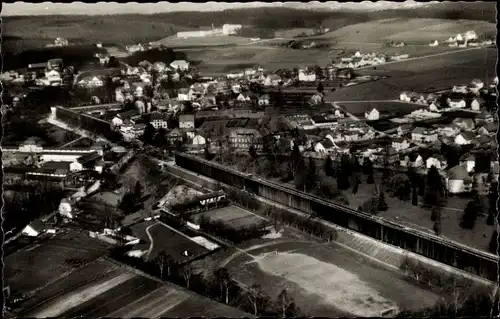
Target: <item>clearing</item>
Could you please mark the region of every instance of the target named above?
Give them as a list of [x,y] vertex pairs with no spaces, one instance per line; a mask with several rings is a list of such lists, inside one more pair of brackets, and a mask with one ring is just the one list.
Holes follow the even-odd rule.
[[[249,286],[255,283],[260,284],[265,293],[271,296],[277,296],[282,289],[286,288],[297,304],[308,316],[380,316],[380,312],[391,308],[395,310],[414,310],[424,307],[431,306],[438,300],[439,296],[410,282],[401,275],[375,264],[361,255],[341,247],[335,243],[294,242],[290,241],[248,251],[247,254],[239,254],[226,265],[233,277],[242,284]],[[388,282],[392,283],[389,288]]]
[[183,38],[178,38],[177,35],[173,35],[154,42],[153,41],[153,45],[162,45],[173,48],[192,47],[212,46],[229,45],[238,45],[247,44],[253,42],[249,38],[234,36],[219,36],[205,37]]
[[243,209],[234,205],[230,205],[225,207],[214,209],[207,212],[202,213],[192,216],[195,218],[202,215],[208,218],[209,220],[222,222],[226,224],[235,229],[239,229],[246,228],[260,224],[267,221],[267,220],[249,211]]
[[393,101],[376,102],[364,101],[358,101],[360,102],[344,103],[339,103],[339,105],[349,113],[355,116],[364,118],[365,111],[369,111],[370,109],[375,108],[379,111],[381,116],[388,116],[390,115],[399,116],[411,113],[411,112],[422,108],[426,108],[426,106],[421,105],[413,103],[409,103]]

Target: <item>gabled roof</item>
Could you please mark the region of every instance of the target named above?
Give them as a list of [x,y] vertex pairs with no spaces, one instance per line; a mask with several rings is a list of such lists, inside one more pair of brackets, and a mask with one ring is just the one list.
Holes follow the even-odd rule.
[[95,152],[85,155],[82,156],[77,159],[77,161],[81,164],[85,164],[89,162],[97,160],[101,158],[101,155],[98,154],[98,152]]
[[448,176],[449,180],[470,180],[470,177],[466,167],[463,165],[457,165],[448,170]]
[[323,147],[327,149],[333,147],[334,147],[334,145],[330,139],[326,138],[320,141],[320,142],[323,146]]
[[40,219],[36,219],[30,223],[29,226],[34,230],[38,232],[39,232],[45,229],[46,227],[46,226]]
[[469,131],[465,131],[463,132],[462,132],[458,135],[461,135],[465,140],[469,140],[469,141],[473,140],[476,136],[473,132]]

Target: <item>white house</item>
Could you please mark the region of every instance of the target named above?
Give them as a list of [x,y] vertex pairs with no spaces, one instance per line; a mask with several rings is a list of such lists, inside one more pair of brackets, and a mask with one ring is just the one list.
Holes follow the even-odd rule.
[[481,107],[481,105],[479,101],[477,100],[479,99],[474,99],[471,103],[471,109],[475,111],[479,111]]
[[410,94],[409,94],[406,92],[402,92],[400,95],[400,100],[403,101],[407,102],[411,102],[411,98]]
[[335,149],[335,146],[331,140],[327,138],[326,138],[321,141],[315,144],[314,147],[314,151],[321,154],[325,154],[329,153]]
[[466,107],[466,103],[463,97],[454,97],[453,98],[449,98],[447,99],[448,105],[449,107],[454,108],[464,108]]
[[40,219],[36,219],[28,225],[22,230],[22,235],[32,237],[36,237],[38,236],[46,230],[46,226]]
[[420,142],[433,142],[438,140],[438,136],[437,132],[433,131],[427,130],[421,127],[417,127],[412,131],[411,136],[412,140]]
[[195,135],[192,142],[194,146],[195,145],[204,145],[206,144],[206,140],[203,136],[199,135]]
[[447,184],[448,192],[451,194],[457,194],[466,192],[470,190],[472,185],[472,180],[467,169],[464,165],[458,165],[448,170]]
[[407,149],[410,147],[410,144],[408,140],[404,138],[395,138],[392,140],[392,144],[391,146],[397,151],[399,151]]
[[379,111],[374,108],[367,112],[365,112],[365,118],[368,120],[378,120],[380,116],[380,115]]
[[473,171],[475,166],[475,157],[472,155],[470,155],[466,154],[460,158],[460,164],[466,167],[467,171],[469,173]]
[[259,106],[271,105],[270,104],[270,98],[268,94],[263,94],[265,95],[260,96],[258,102]]
[[269,74],[265,79],[263,84],[266,86],[278,86],[280,81],[281,81],[281,77],[276,74]]
[[86,86],[89,87],[100,87],[104,85],[104,82],[97,77],[93,77],[91,80],[87,81],[86,82]]
[[466,145],[471,144],[475,137],[475,134],[469,131],[464,131],[466,132],[462,132],[456,136],[454,142],[459,145]]
[[192,93],[189,89],[185,88],[178,90],[178,100],[181,101],[190,101],[192,98]]
[[183,114],[179,116],[179,128],[182,129],[194,129],[195,121],[194,115],[192,114]]
[[83,169],[83,165],[76,160],[69,164],[69,167],[70,171],[75,172],[82,171]]
[[475,79],[471,81],[471,84],[480,89],[482,89],[484,86],[484,84],[482,80],[478,79]]
[[435,47],[439,45],[438,41],[436,40],[428,45],[431,47]]
[[431,168],[433,166],[437,168],[438,169],[444,169],[446,165],[446,162],[443,157],[439,155],[434,155],[436,156],[430,156],[426,161],[426,166],[427,168]]
[[60,203],[58,209],[59,214],[67,218],[73,218],[72,209],[71,204],[69,200],[65,198],[63,198]]
[[303,70],[300,70],[298,76],[298,80],[302,82],[312,82],[316,81],[316,74],[312,72],[308,72]]
[[189,69],[189,62],[188,62],[184,60],[174,60],[170,65],[173,69],[178,70],[180,70],[185,71]]

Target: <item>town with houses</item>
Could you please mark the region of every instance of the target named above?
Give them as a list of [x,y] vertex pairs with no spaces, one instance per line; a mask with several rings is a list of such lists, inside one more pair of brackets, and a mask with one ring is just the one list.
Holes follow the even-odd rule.
[[[108,267],[115,262],[139,269],[155,296],[147,304],[141,292],[127,294],[129,305],[110,300],[110,306],[96,306],[97,297],[83,297],[85,284],[70,298],[82,298],[80,305],[63,306],[63,301],[35,301],[35,288],[26,293],[18,282],[19,265],[7,265],[4,289],[8,317],[105,316],[174,316],[178,313],[158,306],[169,298],[154,285],[184,285],[188,292],[172,292],[188,309],[188,294],[194,310],[200,303],[217,316],[276,315],[254,297],[273,299],[278,291],[278,316],[317,315],[393,316],[406,308],[397,298],[415,291],[428,301],[427,290],[405,283],[398,293],[391,290],[384,295],[388,305],[348,306],[350,301],[334,301],[324,313],[298,300],[305,294],[289,290],[244,281],[245,276],[254,276],[254,268],[235,270],[237,250],[279,245],[273,241],[283,237],[289,249],[272,248],[272,256],[261,252],[243,252],[253,258],[270,259],[259,271],[281,273],[281,254],[311,247],[293,241],[336,242],[347,247],[356,241],[366,257],[392,260],[396,258],[360,236],[376,236],[351,220],[344,224],[320,211],[308,211],[265,191],[254,191],[257,184],[296,196],[328,206],[332,214],[339,210],[391,227],[445,246],[450,242],[492,261],[493,247],[499,165],[497,140],[497,77],[492,73],[480,78],[457,78],[452,86],[434,88],[432,81],[418,89],[392,89],[390,98],[381,100],[367,96],[350,102],[335,95],[360,89],[398,77],[382,68],[405,63],[422,58],[405,52],[406,41],[393,41],[387,46],[402,49],[396,54],[357,49],[338,56],[322,66],[310,60],[287,68],[271,69],[263,63],[212,74],[200,71],[199,62],[175,56],[181,49],[159,46],[154,43],[125,45],[125,56],[143,56],[152,50],[166,56],[175,51],[172,59],[145,59],[137,63],[97,50],[91,66],[81,70],[58,56],[0,74],[4,88],[2,109],[7,135],[1,142],[5,189],[11,202],[5,209],[27,216],[4,224],[7,258],[50,242],[54,247],[75,245],[89,251],[85,253],[53,253],[61,265],[76,272],[99,266],[86,255],[103,255],[97,262]],[[466,30],[448,38],[438,38],[422,47],[452,50],[492,50],[493,40],[478,36],[475,31]],[[208,285],[194,273],[223,248],[236,250],[214,273],[220,292],[213,297],[197,286]],[[176,42],[194,39],[239,36],[242,23],[176,33]],[[72,47],[71,40],[59,37],[45,47],[58,50]],[[231,294],[228,282],[235,286],[239,279],[249,285]],[[236,295],[248,296],[249,306],[237,305]],[[137,288],[130,282],[123,278],[123,292]],[[397,239],[382,237],[377,239],[398,247]],[[296,224],[274,214],[296,215]],[[389,270],[377,271],[374,277],[394,276]],[[487,266],[472,276],[486,278]],[[387,255],[372,257],[369,252],[381,250]],[[433,259],[440,253],[415,253]],[[240,245],[259,237],[256,246]],[[99,42],[92,46],[104,50],[107,44]],[[45,288],[39,298],[51,298]],[[345,288],[339,288],[345,295],[356,294]],[[357,230],[364,235],[346,239]],[[292,297],[296,300],[285,305],[283,299]],[[22,197],[18,189],[31,189]],[[318,36],[331,31],[322,27]],[[454,264],[462,272],[473,271]],[[305,212],[315,217],[298,218]],[[329,278],[334,269],[322,274]],[[247,180],[238,185],[237,177]],[[288,314],[289,304],[296,308]],[[59,278],[59,285],[69,285]]]

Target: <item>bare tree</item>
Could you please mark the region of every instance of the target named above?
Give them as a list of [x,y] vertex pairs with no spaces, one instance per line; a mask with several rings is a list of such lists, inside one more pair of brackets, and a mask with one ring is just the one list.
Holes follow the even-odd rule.
[[166,267],[167,271],[167,276],[170,277],[170,273],[172,264],[174,259],[163,251],[161,251],[155,259],[155,261],[158,266],[160,270],[160,276],[162,280],[163,278],[163,273]]
[[258,305],[262,298],[262,293],[261,286],[257,284],[253,284],[249,289],[249,290],[247,295],[254,309],[254,315],[257,316],[258,314]]
[[278,304],[281,309],[282,313],[282,317],[285,318],[287,317],[287,312],[289,309],[294,303],[293,299],[288,295],[286,288],[280,292],[280,293],[277,298],[278,300],[277,299]]
[[471,281],[465,280],[459,280],[454,276],[449,276],[441,279],[441,287],[445,293],[451,296],[450,302],[445,303],[447,308],[452,310],[455,317],[456,317],[464,302],[468,300],[473,292],[472,285]]
[[183,272],[182,272],[184,279],[186,283],[186,286],[189,290],[190,284],[190,280],[192,276],[193,272],[193,270],[191,266],[189,265],[185,265],[187,266],[183,267]]
[[229,274],[228,270],[225,268],[220,268],[216,270],[215,275],[219,283],[221,291],[221,294],[224,293],[225,299],[225,303],[229,305],[229,291],[230,285],[232,281]]

